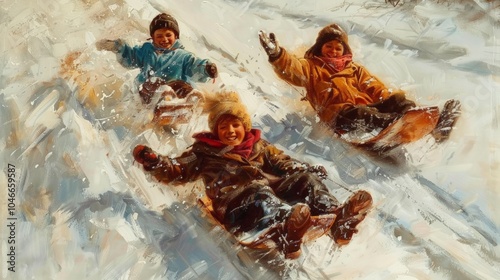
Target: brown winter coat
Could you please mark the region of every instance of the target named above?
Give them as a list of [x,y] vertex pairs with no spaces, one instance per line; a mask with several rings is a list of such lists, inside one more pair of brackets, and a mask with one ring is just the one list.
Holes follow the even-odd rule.
[[219,220],[223,220],[226,213],[226,208],[230,201],[243,191],[248,186],[257,184],[266,187],[284,176],[292,174],[297,171],[306,170],[308,165],[294,160],[273,145],[264,140],[260,139],[253,146],[252,152],[247,159],[224,148],[217,148],[199,140],[187,151],[177,158],[171,159],[162,156],[159,166],[150,171],[155,178],[164,183],[182,184],[190,181],[194,181],[201,178],[205,185],[207,196],[212,200],[213,206]]
[[350,62],[345,69],[337,73],[329,66],[318,57],[300,58],[295,57],[282,48],[280,56],[271,62],[276,73],[281,78],[296,86],[303,87],[306,89],[306,97],[315,111],[318,113],[320,120],[330,125],[334,125],[339,112],[357,105],[371,104],[385,99],[396,92],[385,87],[385,85],[372,75],[362,66],[354,62]]

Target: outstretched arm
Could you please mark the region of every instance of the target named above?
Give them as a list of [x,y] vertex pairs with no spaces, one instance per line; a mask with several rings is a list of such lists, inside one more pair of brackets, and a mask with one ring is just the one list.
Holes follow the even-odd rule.
[[280,47],[275,35],[271,32],[268,36],[266,32],[261,30],[259,33],[259,39],[262,46],[268,55],[269,57],[269,61],[273,66],[275,73],[282,79],[296,86],[306,87],[309,82],[310,74],[310,62],[306,59],[300,59],[288,53],[284,48]]
[[206,82],[210,78],[216,78],[218,75],[218,70],[216,64],[211,62],[207,59],[201,59],[190,53],[187,53],[184,62],[183,72],[185,76],[189,77],[193,80],[197,82]]
[[261,30],[259,32],[259,39],[262,46],[269,57],[270,61],[271,61],[277,58],[281,53],[281,49],[277,40],[274,33],[270,33],[269,36],[265,31]]
[[114,40],[104,39],[103,39],[96,42],[96,48],[101,51],[111,51],[115,53],[117,53],[121,47],[124,43],[121,39]]
[[144,170],[150,173],[159,181],[165,183],[184,183],[194,179],[196,174],[189,174],[189,171],[193,169],[189,167],[189,163],[182,164],[177,160],[157,155],[150,147],[139,145],[134,148],[133,153],[134,159],[143,166]]
[[144,58],[147,52],[144,46],[139,46],[131,47],[125,43],[122,39],[113,40],[105,39],[96,42],[96,49],[103,51],[111,51],[117,54],[117,59],[120,64],[124,67],[129,68],[136,68],[144,66]]

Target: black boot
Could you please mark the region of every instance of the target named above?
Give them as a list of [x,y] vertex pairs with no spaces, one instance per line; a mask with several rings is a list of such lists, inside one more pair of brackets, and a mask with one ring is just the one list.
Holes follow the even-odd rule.
[[435,139],[437,143],[443,142],[448,139],[453,128],[457,120],[461,113],[461,106],[460,101],[451,99],[447,101],[444,106],[439,118],[438,122],[435,128],[432,133],[432,135]]

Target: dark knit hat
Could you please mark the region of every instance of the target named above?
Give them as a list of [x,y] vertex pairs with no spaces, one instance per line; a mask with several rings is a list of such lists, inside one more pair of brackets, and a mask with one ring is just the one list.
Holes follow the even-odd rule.
[[165,28],[173,30],[173,31],[178,39],[180,33],[178,24],[175,18],[168,14],[164,13],[158,15],[151,21],[150,26],[150,33],[151,37],[153,37],[154,32],[159,29]]
[[250,131],[252,127],[251,124],[251,119],[249,114],[244,104],[242,104],[238,94],[235,92],[230,91],[228,92],[215,93],[209,94],[205,94],[204,109],[203,107],[205,113],[208,113],[208,123],[209,127],[212,132],[216,132],[217,128],[218,122],[221,116],[226,115],[230,115],[234,116],[240,120],[245,128],[245,131]]
[[348,36],[346,32],[337,24],[330,24],[322,29],[318,34],[315,44],[309,49],[305,52],[305,57],[308,58],[315,56],[321,56],[321,49],[324,44],[332,40],[337,40],[343,44],[344,48],[344,55],[349,54],[353,54],[348,43]]

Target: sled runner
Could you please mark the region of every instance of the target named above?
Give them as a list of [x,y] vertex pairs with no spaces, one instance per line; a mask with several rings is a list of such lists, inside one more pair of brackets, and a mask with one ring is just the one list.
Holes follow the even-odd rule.
[[[282,224],[277,224],[273,226],[260,231],[245,232],[234,236],[238,243],[249,248],[256,249],[273,249],[277,247],[277,243],[281,237],[275,229]],[[337,215],[333,214],[324,214],[326,215],[315,216],[311,216],[312,225],[305,234],[302,239],[303,243],[312,241],[320,237],[329,232],[331,227],[335,221]],[[211,200],[206,196],[199,199],[198,202],[202,210],[210,220],[212,220],[213,224],[222,228],[226,228],[215,218],[213,211]]]
[[437,106],[427,107],[413,108],[409,110],[400,118],[395,121],[376,135],[365,139],[356,139],[343,135],[340,137],[352,145],[369,151],[382,152],[388,151],[402,145],[416,141],[431,133],[436,127],[439,117],[439,110]]

